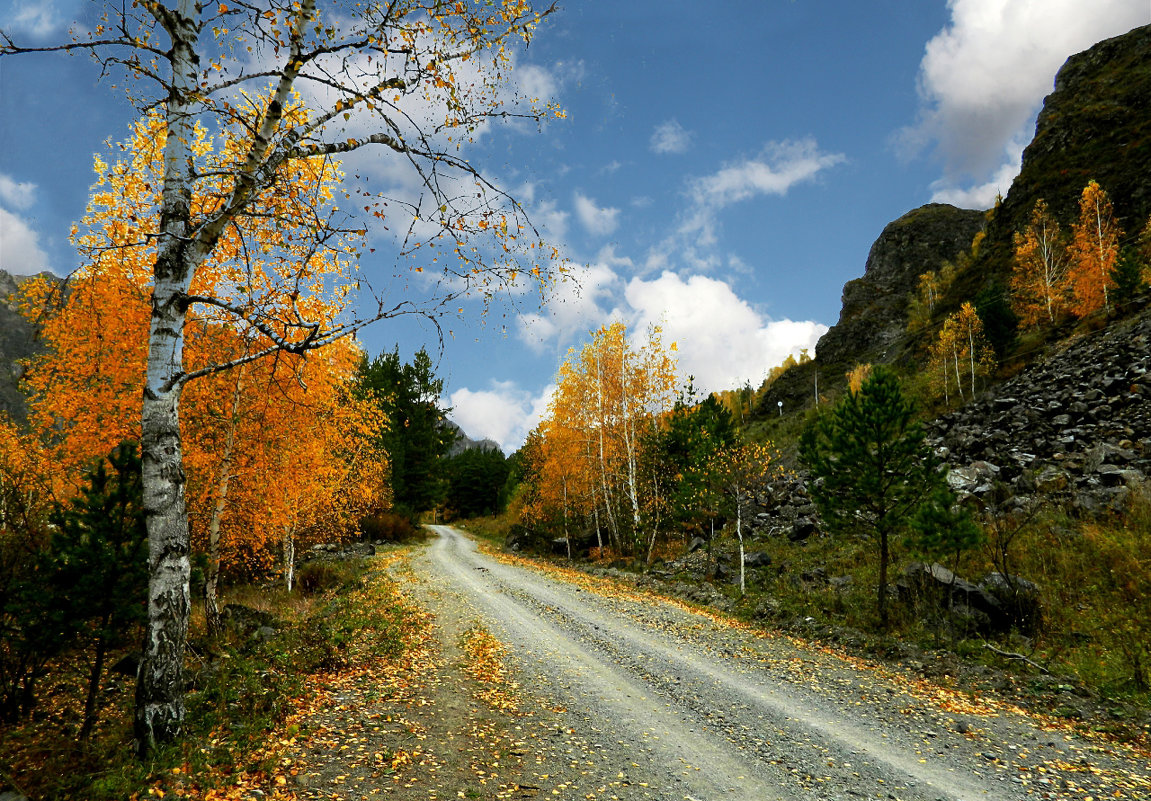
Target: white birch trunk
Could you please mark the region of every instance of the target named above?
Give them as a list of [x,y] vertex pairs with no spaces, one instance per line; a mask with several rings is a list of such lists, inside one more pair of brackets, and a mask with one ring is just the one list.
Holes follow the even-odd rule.
[[185,715],[183,665],[190,609],[190,546],[185,504],[185,480],[179,422],[179,401],[182,388],[185,299],[194,269],[203,258],[188,240],[191,206],[191,152],[193,110],[188,101],[193,95],[197,73],[198,6],[195,0],[181,0],[164,21],[172,40],[173,89],[166,107],[167,135],[163,157],[164,175],[153,289],[141,426],[143,500],[149,541],[149,581],[146,633],[136,687],[134,725],[137,750],[144,755],[179,737]]
[[605,418],[603,385],[602,362],[597,354],[596,358],[597,380],[597,394],[599,417],[598,423],[599,459],[601,485],[606,515],[608,519],[609,531],[614,545],[618,550],[620,546],[618,529],[611,503],[611,496],[606,473],[605,434],[606,422]]
[[972,399],[974,399],[976,390],[976,361],[974,356],[975,352],[974,347],[974,339],[973,330],[969,328],[968,339],[969,337],[969,356],[971,380],[970,390]]
[[742,506],[740,502],[740,494],[738,489],[735,494],[737,518],[736,523],[736,529],[739,546],[740,568],[740,590],[741,598],[745,593],[745,552],[744,541],[742,536],[741,519]]
[[295,542],[294,535],[294,526],[290,526],[285,529],[283,545],[284,571],[284,576],[286,588],[289,593],[293,590],[294,582]]

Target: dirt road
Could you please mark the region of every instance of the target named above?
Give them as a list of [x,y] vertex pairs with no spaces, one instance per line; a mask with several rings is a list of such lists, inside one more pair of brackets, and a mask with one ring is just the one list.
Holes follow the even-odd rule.
[[1003,701],[959,692],[891,668],[846,657],[780,636],[765,635],[603,579],[479,553],[474,542],[449,527],[434,527],[436,539],[387,568],[405,596],[431,623],[420,643],[399,665],[334,678],[299,729],[309,733],[282,758],[298,801],[390,799],[424,801],[459,798],[657,799],[661,801],[859,801],[951,801],[1049,799],[1151,799],[1151,769],[1146,751],[1072,731],[1060,721],[1037,718]]
[[564,725],[584,747],[569,756],[561,794],[571,798],[606,797],[668,799],[899,799],[903,801],[1113,797],[1151,799],[1146,756],[1102,740],[1088,741],[1002,703],[965,696],[777,638],[757,636],[674,605],[593,592],[523,567],[505,564],[477,552],[475,544],[449,527],[435,527],[438,538],[413,567],[440,598],[439,616],[475,616],[507,646],[523,689],[567,710]]

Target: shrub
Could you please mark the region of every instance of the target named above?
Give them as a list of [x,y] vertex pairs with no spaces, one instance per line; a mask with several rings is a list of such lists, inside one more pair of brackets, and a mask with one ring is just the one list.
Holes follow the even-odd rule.
[[325,562],[314,561],[306,564],[301,568],[297,576],[297,586],[303,595],[315,595],[338,586],[342,583],[342,578],[338,570],[332,565]]
[[381,512],[365,518],[360,521],[360,531],[363,538],[370,541],[399,543],[420,537],[420,533],[407,517],[393,512]]

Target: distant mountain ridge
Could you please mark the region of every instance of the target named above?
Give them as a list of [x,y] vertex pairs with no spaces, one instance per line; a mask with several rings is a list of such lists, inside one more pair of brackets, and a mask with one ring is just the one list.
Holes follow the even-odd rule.
[[970,264],[957,275],[955,284],[938,311],[946,313],[990,287],[1007,287],[1012,269],[1014,234],[1025,226],[1036,200],[1043,198],[1062,222],[1077,219],[1079,194],[1090,180],[1097,180],[1112,199],[1118,219],[1130,239],[1138,234],[1151,212],[1151,24],[1097,44],[1065,61],[1037,119],[1035,137],[1023,153],[1021,171],[1000,204],[991,212],[965,210],[934,203],[912,210],[887,226],[870,249],[863,276],[845,284],[840,318],[818,342],[815,360],[789,369],[760,397],[759,415],[776,414],[778,404],[791,411],[812,404],[817,386],[827,389],[845,385],[844,373],[858,363],[897,362],[923,343],[906,334],[908,300],[915,290],[918,277],[969,250],[976,232],[985,234]]
[[447,457],[454,457],[468,450],[489,450],[502,452],[502,449],[498,443],[488,438],[476,440],[469,437],[458,424],[448,419],[447,423],[457,434],[457,438],[448,451]]

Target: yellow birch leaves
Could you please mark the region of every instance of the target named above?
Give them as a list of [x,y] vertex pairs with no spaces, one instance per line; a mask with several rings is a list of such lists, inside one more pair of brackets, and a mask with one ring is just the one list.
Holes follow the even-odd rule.
[[1090,181],[1081,192],[1078,219],[1072,226],[1069,239],[1065,237],[1058,222],[1043,199],[1037,201],[1026,228],[1014,237],[1014,265],[1011,283],[1013,308],[1025,328],[1056,324],[1066,312],[1080,318],[1102,311],[1110,313],[1123,233],[1116,220],[1112,204],[1105,191],[1096,181]]
[[[284,169],[283,181],[260,202],[262,211],[231,225],[193,279],[190,294],[218,298],[239,314],[196,303],[189,310],[182,364],[185,373],[206,372],[186,385],[181,401],[186,489],[193,543],[204,544],[214,511],[220,519],[223,562],[234,573],[261,573],[274,566],[283,536],[338,536],[367,507],[382,504],[384,458],[367,447],[381,422],[371,408],[352,399],[346,389],[362,356],[354,343],[344,339],[306,357],[278,351],[222,372],[212,368],[273,350],[268,333],[293,341],[312,320],[331,325],[350,300],[342,287],[352,270],[344,235],[316,242],[314,216],[323,213],[338,173],[330,159],[299,160]],[[113,164],[97,159],[99,179],[75,242],[87,262],[70,279],[65,292],[49,282],[31,283],[24,296],[25,313],[37,316],[48,351],[29,366],[30,425],[51,452],[56,482],[64,487],[78,480],[91,460],[101,457],[123,439],[140,437],[141,391],[145,370],[164,128],[154,114],[139,121],[121,151],[128,155]],[[223,177],[200,180],[191,201],[196,218],[210,215],[231,189]],[[240,143],[230,139],[217,145],[202,131],[191,145],[202,158],[228,160]]]
[[1024,327],[1030,328],[1042,323],[1053,325],[1066,309],[1065,290],[1070,264],[1065,238],[1059,224],[1042,198],[1035,203],[1026,231],[1014,235],[1014,267],[1011,280],[1012,306]]

